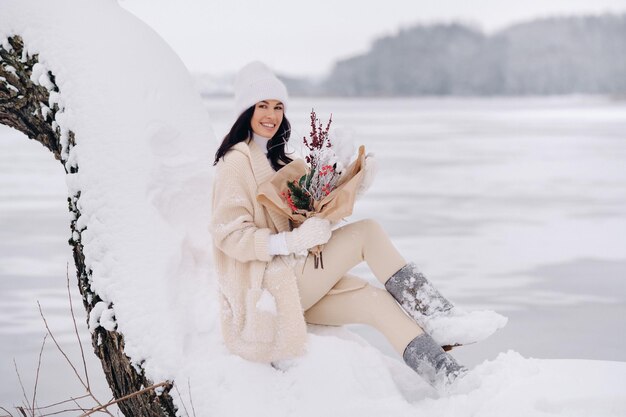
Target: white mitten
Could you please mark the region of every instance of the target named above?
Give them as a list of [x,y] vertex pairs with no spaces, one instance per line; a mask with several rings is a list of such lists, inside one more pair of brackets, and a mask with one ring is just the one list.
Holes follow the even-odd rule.
[[370,187],[378,171],[378,166],[374,154],[370,152],[366,155],[365,159],[364,170],[364,177],[362,182],[357,190],[355,198],[357,199],[361,198],[364,194]]
[[332,234],[329,220],[317,217],[311,217],[304,221],[301,226],[289,232],[283,232],[285,237],[286,246],[290,254],[291,253],[300,253],[309,249],[315,246],[325,244],[330,238]]

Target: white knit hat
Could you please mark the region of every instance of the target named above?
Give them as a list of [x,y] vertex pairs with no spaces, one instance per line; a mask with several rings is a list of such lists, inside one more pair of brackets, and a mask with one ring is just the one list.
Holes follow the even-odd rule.
[[282,102],[286,111],[288,95],[286,87],[273,73],[266,65],[258,61],[253,61],[242,68],[238,73],[235,82],[235,112],[237,117],[246,110],[258,102],[264,100],[278,100]]

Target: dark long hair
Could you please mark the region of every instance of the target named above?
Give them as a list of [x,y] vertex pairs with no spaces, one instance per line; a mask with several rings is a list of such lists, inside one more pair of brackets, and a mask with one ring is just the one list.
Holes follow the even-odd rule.
[[[255,104],[242,113],[237,119],[223,140],[215,155],[214,167],[218,163],[220,158],[223,158],[232,146],[247,139],[252,136],[253,132],[251,128],[251,120],[254,113]],[[268,157],[274,170],[278,170],[293,160],[285,154],[285,147],[290,137],[291,127],[287,118],[284,115],[282,121],[275,135],[267,142]]]

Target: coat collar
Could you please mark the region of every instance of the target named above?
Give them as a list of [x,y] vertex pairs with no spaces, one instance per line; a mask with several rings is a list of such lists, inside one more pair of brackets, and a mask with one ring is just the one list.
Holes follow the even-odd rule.
[[[276,172],[272,167],[265,153],[252,138],[250,138],[234,145],[234,148],[238,148],[249,156],[250,161],[254,177],[258,188],[259,185],[270,180]],[[278,231],[290,231],[289,219],[282,214],[277,213],[271,210],[266,210]]]
[[276,171],[274,171],[266,154],[252,138],[245,141],[248,146],[251,163],[257,185],[259,185],[269,180],[273,176]]

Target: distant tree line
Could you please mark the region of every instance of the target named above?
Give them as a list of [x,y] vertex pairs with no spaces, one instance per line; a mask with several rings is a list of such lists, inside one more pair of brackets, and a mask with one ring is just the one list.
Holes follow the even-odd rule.
[[540,19],[512,26],[488,36],[476,28],[460,24],[419,25],[399,31],[396,35],[376,39],[367,53],[337,62],[329,76],[321,82],[315,83],[304,79],[284,78],[292,94],[344,96],[488,95],[540,95],[577,93],[590,94],[626,94],[626,14],[620,15],[605,14],[598,16],[566,17]]

